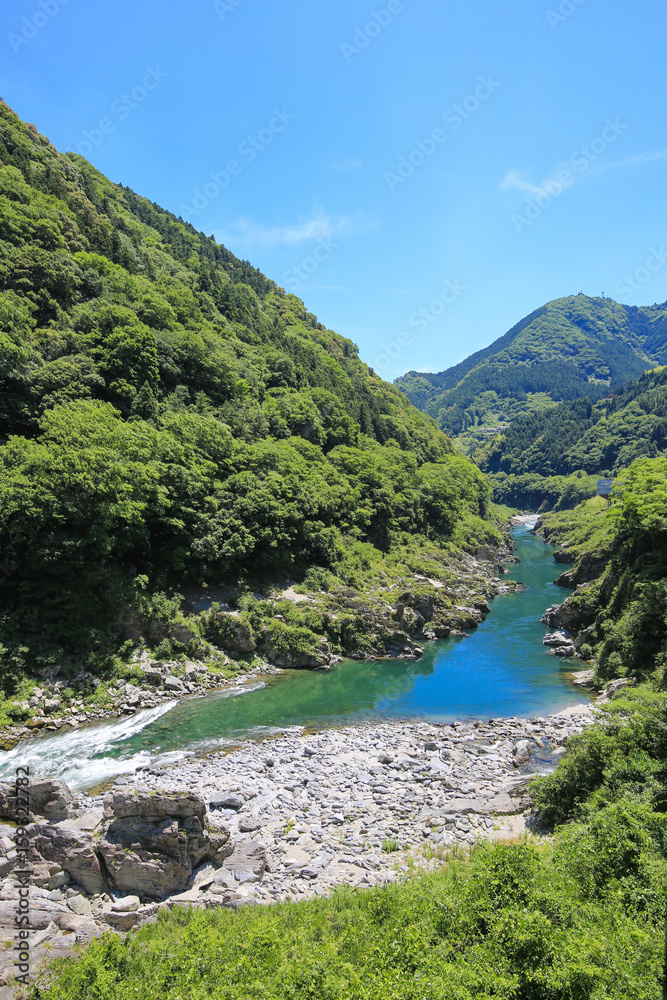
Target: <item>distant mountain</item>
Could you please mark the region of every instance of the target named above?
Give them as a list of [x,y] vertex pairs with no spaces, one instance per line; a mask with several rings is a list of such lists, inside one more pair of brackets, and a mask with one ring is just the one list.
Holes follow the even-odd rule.
[[525,415],[517,419],[506,432],[498,435],[475,455],[478,463],[485,472],[514,474],[537,473],[544,476],[567,475],[582,470],[589,474],[616,474],[641,457],[656,458],[667,449],[667,366],[647,372],[610,398],[594,404],[588,398],[558,405],[547,412]]
[[582,294],[555,300],[536,310],[489,346],[455,366],[437,374],[409,372],[394,382],[416,406],[436,419],[443,430],[454,437],[473,427],[494,426],[513,421],[519,414],[543,409],[555,403],[587,396],[595,402],[645,371],[667,362],[667,303],[646,307],[626,306],[607,298],[590,298]]

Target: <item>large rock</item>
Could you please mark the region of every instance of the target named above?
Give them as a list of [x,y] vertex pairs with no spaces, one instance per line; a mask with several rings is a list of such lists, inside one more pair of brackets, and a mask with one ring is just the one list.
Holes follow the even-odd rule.
[[239,620],[234,613],[221,612],[217,615],[221,640],[225,648],[238,653],[248,653],[256,650],[256,643],[250,626],[246,623]]
[[55,825],[43,824],[36,826],[33,843],[35,848],[46,861],[57,863],[63,870],[69,874],[73,882],[79,885],[92,895],[104,892],[107,887],[107,881],[91,834],[65,823]]
[[73,799],[72,794],[67,785],[60,781],[44,780],[32,780],[30,787],[30,803],[32,812],[52,820],[60,820],[67,818]]
[[263,656],[273,664],[283,669],[310,669],[329,670],[334,658],[330,652],[325,641],[322,641],[320,648],[315,648],[306,652],[294,651],[277,649],[269,640],[263,640],[259,648]]
[[223,870],[232,873],[236,882],[241,884],[261,881],[267,869],[267,858],[264,849],[261,845],[252,842],[238,844],[232,854],[224,861]]
[[207,828],[205,802],[198,796],[156,793],[140,790],[132,791],[120,788],[112,790],[105,800],[105,827],[97,847],[103,859],[110,878],[121,893],[136,893],[145,898],[158,899],[182,891],[190,881],[194,869],[207,860],[219,865],[231,851],[228,831],[220,829],[213,833]]
[[544,636],[542,641],[545,646],[555,647],[568,646],[572,644],[572,639],[562,631],[557,631],[552,633],[548,633]]
[[[61,820],[66,818],[72,801],[72,795],[68,787],[64,783],[57,781],[34,779],[28,787],[30,812],[54,820]],[[16,789],[14,784],[2,782],[0,786],[0,818],[16,821],[17,808]]]

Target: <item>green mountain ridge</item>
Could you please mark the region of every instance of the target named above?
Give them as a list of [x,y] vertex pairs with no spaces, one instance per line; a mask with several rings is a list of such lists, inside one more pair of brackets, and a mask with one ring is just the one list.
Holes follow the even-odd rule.
[[581,294],[554,300],[528,315],[503,336],[456,366],[436,374],[409,372],[394,382],[415,405],[436,419],[442,429],[454,437],[474,427],[509,423],[522,413],[543,409],[556,402],[573,400],[586,395],[596,401],[643,372],[667,361],[667,303],[648,307],[622,305],[608,298],[591,298]]
[[475,456],[483,471],[508,473],[531,472],[546,475],[567,475],[578,470],[591,474],[616,475],[639,457],[656,457],[667,448],[667,367],[662,367],[644,373],[638,380],[615,392],[613,398],[594,403],[588,398],[561,404],[545,412],[519,417],[504,433],[499,435]]

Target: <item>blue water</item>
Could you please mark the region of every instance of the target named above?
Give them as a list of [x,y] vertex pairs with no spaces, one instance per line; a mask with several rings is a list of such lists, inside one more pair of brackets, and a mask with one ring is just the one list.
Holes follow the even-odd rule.
[[291,671],[241,695],[222,692],[198,699],[190,699],[127,719],[34,740],[15,749],[0,762],[0,775],[16,764],[15,757],[28,760],[35,772],[62,778],[78,788],[157,759],[168,761],[189,753],[211,750],[249,737],[259,738],[293,726],[319,728],[385,719],[416,718],[448,722],[458,719],[542,716],[588,699],[566,677],[574,665],[548,654],[541,642],[545,630],[539,619],[549,605],[563,600],[565,593],[552,582],[558,571],[552,557],[553,549],[521,527],[513,531],[520,563],[513,564],[506,578],[521,580],[527,589],[495,598],[486,621],[467,638],[452,638],[428,644],[419,661],[342,662],[328,673]]

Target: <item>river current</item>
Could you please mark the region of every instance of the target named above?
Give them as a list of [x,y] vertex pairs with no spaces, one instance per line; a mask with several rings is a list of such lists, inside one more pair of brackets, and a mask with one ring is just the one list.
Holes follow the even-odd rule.
[[563,591],[552,583],[556,572],[552,549],[522,526],[513,530],[520,562],[511,566],[508,577],[524,582],[526,590],[497,597],[485,622],[467,638],[452,638],[428,644],[419,661],[342,662],[329,673],[290,671],[271,679],[200,698],[174,702],[125,718],[53,735],[35,737],[0,756],[0,778],[10,778],[19,764],[30,766],[32,774],[64,780],[75,790],[87,789],[119,774],[131,773],[148,764],[167,764],[188,756],[225,748],[248,738],[262,739],[291,728],[327,728],[387,719],[423,719],[448,723],[457,719],[544,716],[588,699],[567,677],[574,664],[549,655],[541,642],[545,629],[539,620],[547,607],[563,599]]

